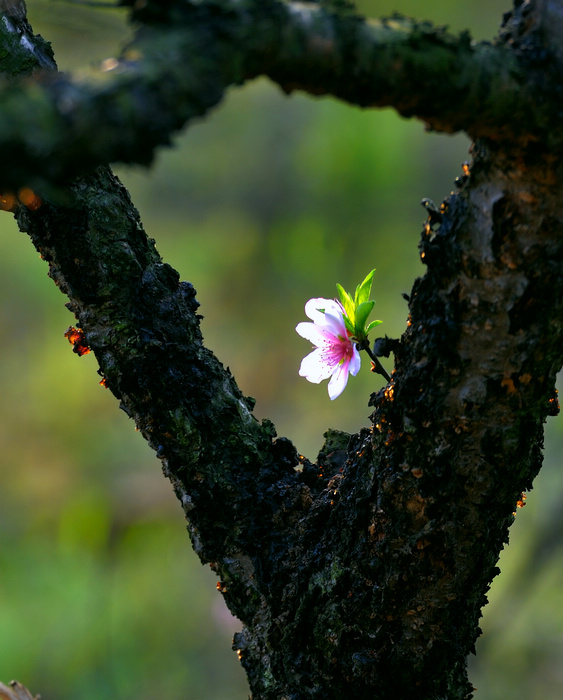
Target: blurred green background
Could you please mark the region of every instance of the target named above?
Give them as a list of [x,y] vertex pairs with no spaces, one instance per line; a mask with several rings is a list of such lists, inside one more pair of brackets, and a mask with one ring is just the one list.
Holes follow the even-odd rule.
[[[8,214],[0,217],[0,681],[17,678],[46,700],[244,700],[249,691],[230,644],[239,623],[230,616],[215,588],[216,577],[192,554],[182,514],[157,461],[108,391],[99,386],[94,356],[77,357],[62,334],[74,320],[33,247]],[[334,295],[336,281],[350,289],[375,266],[374,294],[381,332],[397,337],[405,327],[406,305],[401,296],[423,272],[416,249],[424,213],[419,203],[423,196],[439,202],[450,192],[469,148],[466,137],[426,134],[421,124],[402,120],[390,111],[361,111],[327,99],[319,100],[297,95],[288,98],[265,79],[230,92],[220,108],[177,138],[174,149],[161,152],[152,170],[118,169],[164,259],[195,285],[200,299],[205,340],[234,374],[244,392],[257,398],[256,415],[273,419],[279,434],[291,436],[300,451],[314,459],[328,426],[353,431],[367,424],[369,394],[382,384],[365,366],[339,399],[330,403],[325,385],[312,385],[297,376],[298,365],[310,346],[294,332],[307,298]],[[561,459],[563,436],[560,419],[550,421],[546,434],[546,463],[524,510],[519,512],[482,620],[484,632],[470,674],[481,700],[555,700],[563,697],[563,554],[560,544],[563,527]],[[33,28],[52,42],[61,71],[77,70],[113,54],[128,35],[123,11],[86,8],[67,3],[27,0]],[[493,38],[509,0],[363,1],[358,4],[367,15],[382,16],[395,10],[472,33],[477,40]]]

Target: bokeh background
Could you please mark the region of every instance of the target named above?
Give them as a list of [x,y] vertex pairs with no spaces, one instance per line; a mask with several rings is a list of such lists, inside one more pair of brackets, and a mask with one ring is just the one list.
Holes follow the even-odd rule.
[[[216,577],[193,555],[179,507],[157,461],[109,392],[99,386],[94,356],[75,356],[63,334],[73,320],[63,297],[46,276],[47,268],[8,214],[0,214],[0,680],[18,679],[48,700],[244,700],[248,688],[230,642],[238,627],[215,588]],[[152,170],[118,168],[163,258],[198,289],[206,342],[233,372],[244,392],[257,398],[256,416],[272,418],[280,435],[291,436],[300,451],[314,459],[328,426],[354,432],[367,423],[369,394],[381,383],[365,366],[340,398],[330,403],[325,385],[311,385],[297,376],[298,365],[310,346],[293,332],[307,298],[334,295],[336,281],[351,289],[375,266],[374,295],[382,332],[396,338],[404,329],[407,310],[400,293],[410,291],[414,278],[424,272],[416,249],[424,213],[419,200],[427,196],[439,203],[451,190],[469,148],[466,137],[426,134],[421,124],[400,119],[391,111],[363,111],[329,100],[296,95],[289,98],[264,79],[230,92],[221,107],[177,138],[173,148],[160,153]],[[560,419],[552,419],[547,427],[545,467],[517,518],[483,617],[483,631],[470,672],[480,700],[556,700],[563,697],[563,528],[561,454],[563,435]],[[75,71],[114,54],[129,34],[122,9],[104,10],[45,0],[28,0],[29,17],[36,31],[52,42],[61,70]],[[362,0],[358,4],[367,15],[380,16],[397,11],[471,33],[478,40],[492,39],[510,0]]]

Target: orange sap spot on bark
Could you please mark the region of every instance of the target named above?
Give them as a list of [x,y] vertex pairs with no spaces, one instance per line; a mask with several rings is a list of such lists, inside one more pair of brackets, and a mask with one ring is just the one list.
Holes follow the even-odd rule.
[[34,211],[38,209],[41,206],[42,202],[41,198],[29,187],[22,187],[18,192],[18,197],[21,203],[31,210]]
[[517,393],[517,390],[514,383],[513,379],[509,377],[505,377],[501,382],[501,386],[507,389],[508,394],[513,394]]
[[70,326],[64,334],[64,338],[65,336],[73,346],[73,351],[80,356],[87,354],[91,351],[86,341],[83,331],[72,326]]
[[6,192],[0,193],[0,210],[8,211],[13,212],[17,209],[18,205],[18,201],[16,196],[13,192],[10,191]]

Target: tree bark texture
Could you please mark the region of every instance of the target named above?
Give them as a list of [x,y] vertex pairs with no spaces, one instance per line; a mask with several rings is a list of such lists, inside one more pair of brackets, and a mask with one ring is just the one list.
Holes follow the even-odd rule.
[[[559,106],[548,96],[557,82],[556,64],[541,45],[526,43],[526,51],[516,52],[504,43],[472,43],[468,33],[455,36],[430,24],[400,17],[368,22],[350,10],[338,10],[312,4],[248,0],[211,0],[204,2],[137,3],[144,9],[132,11],[134,22],[151,19],[152,24],[142,24],[120,56],[106,60],[95,73],[78,80],[48,71],[32,82],[7,85],[0,91],[3,107],[0,116],[1,177],[5,187],[59,182],[108,162],[149,164],[158,145],[169,145],[171,135],[192,119],[201,117],[222,100],[227,88],[265,74],[288,92],[298,89],[317,95],[330,95],[362,107],[393,106],[402,116],[417,116],[435,130],[450,132],[465,130],[473,138],[485,137],[549,143],[552,148],[560,147]],[[13,75],[25,33],[11,20],[2,27],[5,56],[2,62],[5,76]],[[45,65],[43,50],[35,56],[28,51],[22,69],[26,72],[39,60]]]
[[[252,418],[253,401],[243,395],[230,374],[202,344],[195,290],[159,257],[122,185],[104,165],[41,197],[33,206],[15,202],[17,220],[46,261],[77,320],[76,349],[94,351],[105,383],[157,453],[183,507],[194,549],[218,573],[226,602],[245,627],[233,640],[256,700],[342,699],[461,700],[472,696],[465,663],[479,633],[478,622],[517,503],[540,469],[543,422],[558,411],[554,379],[563,362],[563,205],[557,52],[546,41],[562,41],[544,30],[549,7],[560,13],[563,3],[517,3],[495,45],[472,45],[467,36],[456,40],[439,30],[399,18],[369,25],[352,11],[289,2],[146,3],[132,14],[143,25],[134,44],[145,49],[155,37],[170,36],[170,46],[186,44],[157,63],[125,53],[118,63],[124,72],[98,87],[51,75],[5,87],[0,122],[10,127],[11,153],[21,159],[15,174],[0,173],[9,187],[54,179],[76,172],[77,156],[83,148],[87,167],[112,159],[147,160],[156,144],[188,118],[217,102],[226,86],[265,72],[288,90],[297,87],[370,106],[388,104],[446,131],[463,128],[475,137],[472,162],[450,196],[421,232],[420,252],[428,271],[411,289],[408,327],[394,346],[395,368],[389,385],[371,397],[372,425],[354,436],[329,430],[315,465],[302,458],[287,438],[277,438],[273,424]],[[31,155],[27,137],[12,116],[13,105],[38,105],[35,139],[47,149]],[[86,111],[91,108],[108,138],[94,148]],[[115,144],[124,119],[132,118],[131,137],[121,151]],[[36,66],[51,60],[44,43],[34,43]],[[169,105],[182,97],[180,111],[168,114]],[[56,143],[69,139],[70,156]],[[41,107],[49,117],[49,129],[42,123]],[[124,112],[111,107],[122,96]],[[77,90],[70,108],[64,98]]]

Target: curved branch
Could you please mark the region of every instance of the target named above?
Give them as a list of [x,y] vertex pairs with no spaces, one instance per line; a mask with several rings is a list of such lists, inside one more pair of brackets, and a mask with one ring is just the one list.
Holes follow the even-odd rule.
[[[516,53],[507,47],[485,43],[473,45],[466,34],[456,37],[437,27],[400,17],[371,23],[348,11],[337,12],[313,5],[274,1],[237,3],[227,0],[200,3],[169,3],[167,21],[143,27],[119,58],[105,61],[93,79],[73,79],[55,73],[45,74],[34,83],[9,85],[2,90],[0,117],[1,180],[4,187],[31,185],[42,179],[53,183],[107,162],[150,163],[156,148],[169,143],[171,135],[192,119],[206,113],[220,101],[228,87],[265,74],[288,92],[298,88],[317,95],[329,94],[363,107],[391,106],[404,116],[420,118],[434,129],[450,132],[463,129],[473,137],[518,138],[520,142],[546,140],[553,149],[561,140],[560,119],[537,94],[538,81],[525,74]],[[4,44],[14,39],[4,25],[0,36]]]

